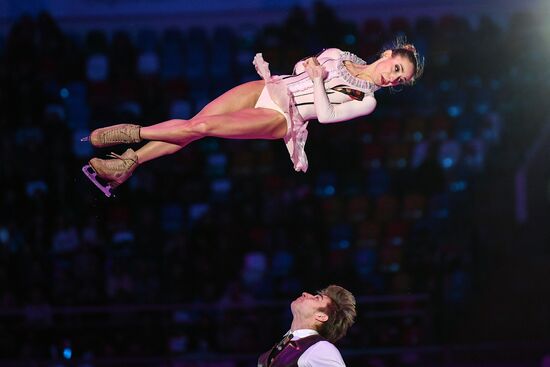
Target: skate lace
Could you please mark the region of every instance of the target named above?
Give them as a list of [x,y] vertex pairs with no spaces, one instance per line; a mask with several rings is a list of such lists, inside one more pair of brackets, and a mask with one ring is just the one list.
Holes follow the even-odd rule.
[[111,129],[113,130],[108,130],[104,132],[103,139],[106,142],[124,142],[129,138],[133,140],[131,134],[125,129]]
[[119,155],[113,152],[112,152],[106,156],[108,156],[108,157],[121,160],[124,165],[126,166],[130,166],[138,162],[137,161],[137,160],[130,158],[124,157],[123,155]]

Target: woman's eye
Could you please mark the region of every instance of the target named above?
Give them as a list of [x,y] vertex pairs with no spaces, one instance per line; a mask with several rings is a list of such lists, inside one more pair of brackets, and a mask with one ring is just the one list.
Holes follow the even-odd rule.
[[396,64],[395,66],[395,71],[398,72],[399,70],[399,68]]

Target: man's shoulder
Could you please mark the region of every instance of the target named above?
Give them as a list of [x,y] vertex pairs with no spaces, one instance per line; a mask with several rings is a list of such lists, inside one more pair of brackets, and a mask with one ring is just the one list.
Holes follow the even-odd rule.
[[340,352],[335,345],[326,340],[320,340],[305,351],[298,362],[298,366],[310,367],[346,367]]
[[329,350],[333,352],[337,352],[339,355],[340,353],[337,347],[332,343],[327,340],[323,339],[312,345],[312,348],[321,348],[325,350]]

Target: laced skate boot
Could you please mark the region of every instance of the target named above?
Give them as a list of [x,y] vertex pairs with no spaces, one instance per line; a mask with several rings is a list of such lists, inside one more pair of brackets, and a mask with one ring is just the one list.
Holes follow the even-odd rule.
[[[121,155],[119,155],[112,153],[108,156],[113,159],[106,159],[92,158],[89,162],[89,164],[84,166],[82,170],[87,177],[108,197],[112,196],[111,190],[114,189],[127,180],[138,166],[138,156],[132,149],[128,149]],[[107,186],[98,181],[97,177],[107,182]]]
[[87,137],[82,138],[81,141],[89,141],[94,147],[101,148],[113,146],[119,144],[128,144],[141,142],[140,131],[141,126],[130,124],[118,124],[112,126],[96,129]]

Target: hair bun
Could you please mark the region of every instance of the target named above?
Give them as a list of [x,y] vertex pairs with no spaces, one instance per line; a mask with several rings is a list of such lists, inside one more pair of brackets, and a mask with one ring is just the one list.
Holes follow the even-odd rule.
[[410,44],[406,44],[401,47],[404,49],[410,51],[414,53],[416,53],[416,49],[414,45]]

